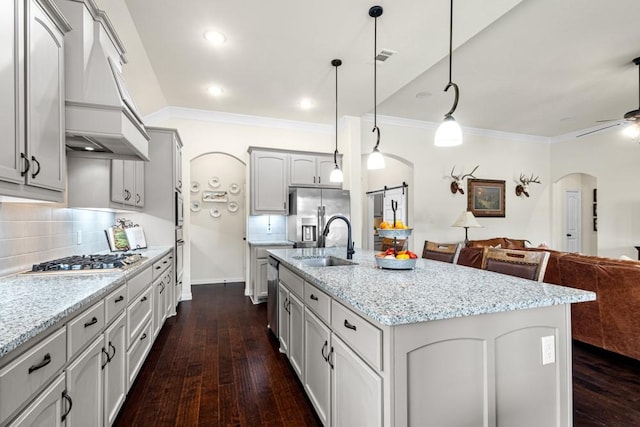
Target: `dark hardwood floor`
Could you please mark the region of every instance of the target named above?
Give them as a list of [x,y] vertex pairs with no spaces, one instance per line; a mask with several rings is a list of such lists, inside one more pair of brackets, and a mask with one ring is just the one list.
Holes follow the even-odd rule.
[[[266,330],[266,304],[254,305],[243,295],[244,283],[235,283],[224,285],[196,286],[192,288],[193,300],[180,303],[178,316],[169,319],[161,331],[119,415],[116,426],[282,426],[315,426],[320,424],[294,373],[283,355],[279,353],[277,340]],[[581,343],[575,343],[573,351],[574,427],[604,426],[611,427],[640,426],[640,362],[610,353]]]

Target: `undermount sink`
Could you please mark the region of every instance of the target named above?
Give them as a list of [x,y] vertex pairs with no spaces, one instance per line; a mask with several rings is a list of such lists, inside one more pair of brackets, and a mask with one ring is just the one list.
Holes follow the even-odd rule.
[[358,265],[355,262],[341,258],[333,256],[320,256],[318,257],[293,257],[305,266],[314,267],[344,266],[354,265]]

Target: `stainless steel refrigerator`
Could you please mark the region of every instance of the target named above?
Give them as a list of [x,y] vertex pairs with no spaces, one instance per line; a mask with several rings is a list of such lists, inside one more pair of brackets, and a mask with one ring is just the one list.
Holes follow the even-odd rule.
[[[322,241],[322,232],[327,222],[332,216],[340,214],[350,219],[350,195],[348,190],[294,187],[290,187],[289,194],[289,214],[287,222],[288,239],[295,241],[295,247],[317,247]],[[342,246],[347,246],[347,225],[342,221],[334,221],[331,225],[330,232],[325,240],[325,247]]]

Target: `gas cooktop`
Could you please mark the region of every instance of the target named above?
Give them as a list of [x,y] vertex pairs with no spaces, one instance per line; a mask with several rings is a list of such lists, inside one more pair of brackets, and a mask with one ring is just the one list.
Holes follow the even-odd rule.
[[120,253],[116,254],[77,255],[49,261],[38,264],[32,266],[31,272],[63,272],[82,271],[86,272],[113,271],[119,269],[124,269],[135,264],[144,259],[140,254],[128,253]]

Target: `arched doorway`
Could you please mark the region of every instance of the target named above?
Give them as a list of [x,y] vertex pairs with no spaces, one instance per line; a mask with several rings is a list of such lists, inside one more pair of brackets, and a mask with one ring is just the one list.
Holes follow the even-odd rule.
[[233,282],[241,282],[245,280],[245,244],[244,240],[246,224],[245,205],[245,163],[231,155],[216,152],[200,155],[190,161],[190,180],[189,184],[190,198],[189,208],[191,285]]
[[589,255],[598,255],[597,226],[597,177],[582,173],[574,173],[563,176],[553,184],[553,228],[554,232],[552,248],[563,251],[578,252]]

